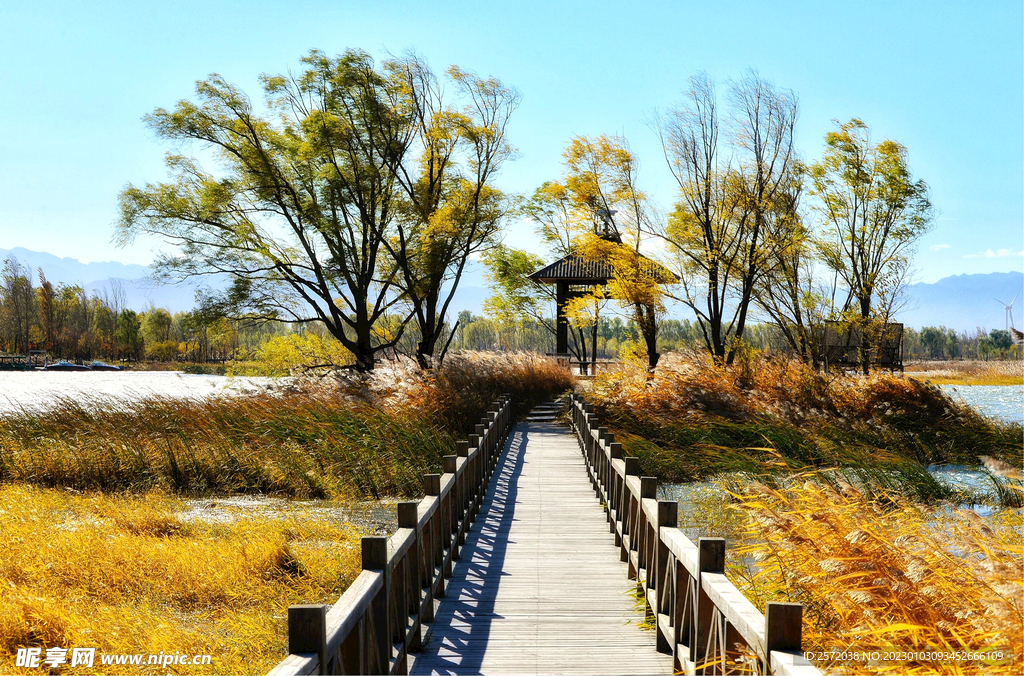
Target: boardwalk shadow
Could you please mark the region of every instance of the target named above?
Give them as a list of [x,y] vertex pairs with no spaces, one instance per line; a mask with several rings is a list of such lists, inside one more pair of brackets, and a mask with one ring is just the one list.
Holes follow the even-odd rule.
[[421,654],[417,655],[410,674],[479,674],[493,623],[503,617],[494,613],[495,601],[501,581],[508,546],[515,543],[509,540],[509,531],[515,516],[518,481],[523,469],[525,448],[528,441],[530,425],[517,425],[509,439],[481,511],[468,536],[456,568],[454,577],[450,580],[433,624],[431,638]]

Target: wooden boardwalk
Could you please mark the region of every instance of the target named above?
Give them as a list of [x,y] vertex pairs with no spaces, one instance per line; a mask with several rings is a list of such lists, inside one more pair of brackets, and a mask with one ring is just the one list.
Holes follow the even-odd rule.
[[[554,424],[554,404],[540,407],[517,426],[510,396],[498,397],[466,440],[456,443],[456,454],[442,457],[443,473],[424,475],[424,498],[397,504],[399,527],[390,537],[362,537],[362,571],[335,604],[295,604],[288,608],[288,654],[267,676],[304,676],[312,674],[613,674],[728,673],[821,676],[821,672],[802,655],[802,605],[770,600],[762,614],[725,575],[725,540],[701,537],[695,544],[677,527],[677,503],[657,500],[657,479],[640,476],[639,459],[627,456],[581,395],[570,396],[571,431]],[[656,620],[656,631],[640,630],[644,607]],[[643,604],[633,602],[638,584],[644,588]]]
[[470,530],[421,652],[410,657],[409,674],[671,674],[672,656],[655,651],[655,633],[638,627],[644,616],[631,594],[637,583],[627,578],[627,564],[619,561],[619,554],[605,514],[591,484],[577,440],[569,430],[550,422],[550,408],[535,411],[529,420],[514,427],[490,483],[480,512]]

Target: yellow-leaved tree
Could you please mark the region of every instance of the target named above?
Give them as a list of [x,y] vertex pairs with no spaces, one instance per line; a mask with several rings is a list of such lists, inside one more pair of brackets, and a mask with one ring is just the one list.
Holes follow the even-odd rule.
[[592,139],[580,135],[572,139],[564,153],[566,172],[562,183],[551,184],[565,187],[559,194],[564,203],[570,251],[607,275],[606,285],[593,285],[588,294],[567,305],[568,315],[578,325],[593,326],[592,346],[596,343],[598,312],[605,300],[610,299],[635,325],[645,348],[649,368],[653,369],[658,363],[657,336],[658,319],[664,314],[665,285],[675,283],[675,275],[642,253],[646,234],[653,229],[652,210],[646,197],[637,184],[638,159],[630,150],[626,139],[620,136],[602,135]]
[[752,72],[729,86],[732,123],[729,135],[723,133],[715,86],[705,73],[691,78],[685,102],[671,110],[657,123],[667,162],[679,188],[679,198],[664,228],[656,230],[678,263],[683,283],[683,301],[695,312],[707,349],[717,363],[731,363],[742,342],[750,308],[772,273],[792,255],[801,224],[797,212],[800,190],[800,165],[793,146],[793,130],[797,113],[797,99],[791,91],[778,89]]

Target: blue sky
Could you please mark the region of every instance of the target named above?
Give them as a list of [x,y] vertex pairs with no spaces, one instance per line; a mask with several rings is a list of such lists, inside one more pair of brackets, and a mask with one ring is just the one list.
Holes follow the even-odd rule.
[[[862,118],[877,138],[890,137],[906,145],[914,174],[929,183],[938,213],[934,229],[919,245],[916,281],[934,281],[949,274],[1021,270],[1024,245],[1024,34],[1021,2],[822,2],[471,3],[373,2],[185,2],[2,3],[0,16],[0,248],[20,246],[89,261],[149,262],[160,242],[148,240],[121,250],[110,243],[118,193],[125,184],[163,179],[163,147],[141,124],[143,114],[192,95],[194,81],[216,71],[258,99],[257,74],[297,68],[299,57],[315,46],[332,54],[356,46],[378,56],[414,47],[439,71],[451,63],[503,79],[524,94],[510,132],[522,155],[499,179],[504,189],[526,193],[561,172],[561,151],[573,134],[624,133],[642,162],[641,183],[663,209],[670,207],[674,193],[657,141],[645,122],[653,110],[674,104],[689,76],[703,69],[721,83],[750,69],[799,95],[798,147],[806,160],[818,157],[832,119]],[[529,246],[531,233],[512,227],[509,242]]]

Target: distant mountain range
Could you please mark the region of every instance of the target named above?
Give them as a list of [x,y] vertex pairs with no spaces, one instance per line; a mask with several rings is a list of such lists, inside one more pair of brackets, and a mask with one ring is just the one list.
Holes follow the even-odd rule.
[[[1008,304],[1024,286],[1024,272],[995,273],[948,276],[934,283],[918,283],[906,287],[907,303],[896,319],[911,327],[944,326],[960,331],[972,331],[979,327],[987,329],[1004,328],[1005,312],[998,300]],[[36,269],[41,267],[50,282],[82,285],[88,293],[110,293],[112,282],[119,282],[126,295],[128,306],[141,311],[153,305],[174,312],[190,310],[195,305],[195,294],[198,284],[158,285],[151,280],[149,267],[135,264],[124,264],[116,261],[87,263],[18,247],[11,249],[0,249],[0,260],[13,256],[33,271],[33,284],[37,285]],[[487,287],[483,264],[470,260],[450,309],[453,316],[462,310],[469,310],[475,314],[482,314],[482,305],[491,292]],[[1024,301],[1023,291],[1013,305],[1013,324],[1018,328],[1024,326],[1021,311]]]
[[0,249],[0,261],[12,256],[31,270],[33,286],[38,286],[39,282],[37,270],[41,268],[48,281],[56,285],[60,283],[82,286],[88,294],[110,294],[113,285],[119,283],[125,294],[127,307],[137,310],[144,310],[152,306],[165,308],[172,313],[193,309],[195,302],[195,294],[198,284],[158,285],[151,278],[150,267],[136,264],[126,264],[114,261],[104,262],[82,263],[76,259],[58,257],[52,254],[16,247],[11,249]]
[[985,274],[964,274],[943,278],[932,284],[920,283],[909,285],[906,290],[908,302],[896,319],[911,327],[934,326],[942,325],[960,331],[972,331],[977,328],[992,329],[1003,329],[1006,324],[1006,315],[1003,304],[1013,302],[1013,325],[1019,329],[1023,326],[1021,309],[1024,304],[1024,272],[994,272]]

